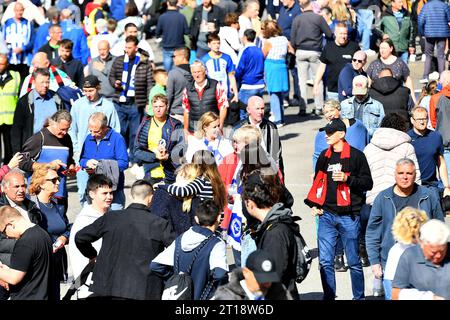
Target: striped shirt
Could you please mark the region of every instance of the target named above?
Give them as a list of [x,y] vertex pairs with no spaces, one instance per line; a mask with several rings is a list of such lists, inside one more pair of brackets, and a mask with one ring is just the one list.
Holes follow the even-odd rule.
[[171,194],[182,198],[197,195],[203,200],[209,199],[213,199],[213,189],[211,183],[207,178],[201,176],[196,178],[196,179],[185,186],[181,186],[171,185],[167,186],[167,191]]
[[278,36],[267,39],[266,41],[268,41],[272,46],[266,58],[266,59],[281,60],[285,59],[285,57],[287,53],[288,45],[288,41],[286,37],[282,36]]
[[[8,45],[9,52],[8,53],[8,60],[10,64],[26,64],[30,65],[31,61],[31,56],[32,42],[31,44],[33,30],[31,24],[27,19],[23,18],[18,22],[13,18],[9,18],[11,19],[6,20],[5,24],[3,28],[3,36],[5,41]],[[13,50],[17,48],[22,48],[23,51],[19,54],[14,53]]]

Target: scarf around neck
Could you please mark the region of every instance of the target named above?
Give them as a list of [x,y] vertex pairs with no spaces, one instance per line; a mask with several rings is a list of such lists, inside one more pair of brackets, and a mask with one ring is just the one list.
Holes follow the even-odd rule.
[[122,77],[121,82],[122,80],[122,88],[123,88],[120,96],[119,101],[123,103],[127,101],[127,97],[135,97],[135,75],[138,63],[139,63],[140,59],[140,54],[141,53],[137,52],[135,57],[131,71],[130,80],[127,88],[128,71],[129,63],[129,56],[125,54],[124,59]]

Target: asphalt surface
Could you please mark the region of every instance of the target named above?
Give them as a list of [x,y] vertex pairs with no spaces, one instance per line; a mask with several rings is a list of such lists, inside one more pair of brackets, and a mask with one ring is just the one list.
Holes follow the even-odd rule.
[[[285,166],[285,184],[295,198],[293,209],[294,214],[301,217],[300,225],[301,231],[314,257],[311,269],[307,278],[298,287],[302,300],[322,300],[322,288],[318,266],[317,249],[316,224],[309,208],[304,205],[303,200],[306,196],[311,184],[310,176],[313,172],[312,163],[312,157],[314,145],[314,138],[319,128],[323,127],[326,122],[322,117],[316,116],[298,117],[297,114],[299,110],[298,106],[292,106],[285,109],[285,116],[287,125],[278,130],[282,139],[283,155]],[[350,276],[350,271],[336,273],[337,300],[351,300],[352,296]],[[70,180],[68,184],[69,188],[69,220],[73,222],[81,208],[78,200],[76,184],[76,180]],[[422,77],[423,67],[423,61],[409,62],[416,92],[420,92],[421,86],[418,81]],[[373,282],[373,276],[369,266],[364,269],[365,281],[365,292],[367,299],[379,299],[372,296]],[[136,178],[126,169],[126,186],[127,206],[130,202],[130,187]],[[161,50],[154,41],[150,40],[151,45],[155,53],[157,66],[162,67],[162,57]],[[310,112],[313,104],[311,99],[306,112]],[[62,285],[62,294],[67,290],[68,285]],[[446,223],[450,225],[450,220],[446,219]],[[265,99],[268,107],[267,95]],[[373,60],[375,56],[368,59]]]

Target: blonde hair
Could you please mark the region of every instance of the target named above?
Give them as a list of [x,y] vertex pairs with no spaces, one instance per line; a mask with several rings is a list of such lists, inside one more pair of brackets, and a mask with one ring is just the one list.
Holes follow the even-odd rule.
[[334,18],[335,19],[340,22],[344,22],[347,21],[352,22],[351,17],[351,15],[346,5],[343,1],[338,0],[333,3],[330,3],[330,7],[332,10],[332,14]]
[[246,144],[256,143],[260,143],[262,139],[262,136],[260,130],[254,126],[249,124],[246,124],[241,127],[235,131],[233,135],[233,139],[238,141],[242,141]]
[[[188,163],[186,163],[179,167],[177,171],[177,176],[181,176],[186,182],[191,182],[195,180],[201,173],[199,168],[195,165]],[[183,212],[187,213],[191,210],[192,200],[193,197],[184,197],[183,200],[182,208]]]
[[219,117],[220,116],[215,113],[210,111],[203,114],[199,120],[197,129],[195,133],[195,136],[200,139],[205,137],[205,132],[204,128],[209,126],[211,123],[220,119]]
[[32,195],[37,195],[40,193],[41,189],[41,185],[45,183],[46,181],[46,176],[49,170],[53,170],[56,171],[55,167],[51,166],[47,164],[43,164],[35,167],[35,168],[32,175],[29,187],[29,194]]
[[396,241],[406,244],[411,244],[418,240],[419,236],[419,232],[421,227],[428,219],[426,212],[412,207],[404,207],[396,216],[393,223],[392,228],[392,233]]
[[330,99],[325,102],[323,106],[323,109],[328,108],[336,109],[340,111],[341,110],[341,106],[338,100]]

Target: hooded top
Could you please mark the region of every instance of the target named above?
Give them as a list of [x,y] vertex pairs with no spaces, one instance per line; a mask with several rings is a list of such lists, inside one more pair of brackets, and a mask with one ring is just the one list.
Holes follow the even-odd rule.
[[374,79],[369,94],[372,98],[382,103],[385,111],[385,115],[396,112],[409,119],[409,115],[408,111],[410,106],[411,106],[412,100],[410,97],[410,90],[402,85],[401,81],[396,79],[393,77],[384,77],[382,78]]
[[271,253],[274,261],[279,262],[276,266],[276,271],[281,278],[281,282],[287,289],[293,297],[297,297],[298,293],[295,282],[296,274],[297,252],[297,247],[294,233],[299,231],[299,227],[292,218],[292,211],[284,207],[283,203],[276,203],[270,210],[263,221],[258,227],[253,235],[258,249],[261,249]]
[[391,128],[378,128],[375,132],[370,142],[364,150],[371,172],[373,182],[373,186],[372,190],[368,191],[366,195],[366,203],[372,205],[374,200],[378,193],[395,184],[395,173],[396,163],[399,159],[408,158],[414,161],[416,169],[416,183],[420,183],[420,172],[415,150],[411,142],[411,138],[407,133]]

